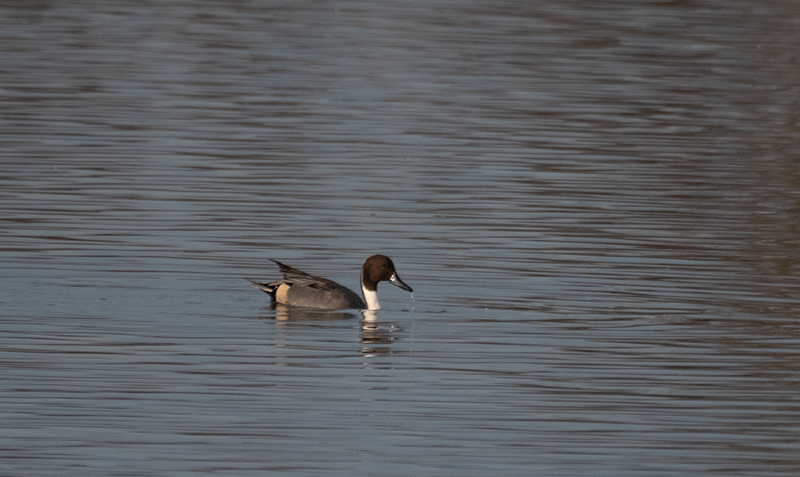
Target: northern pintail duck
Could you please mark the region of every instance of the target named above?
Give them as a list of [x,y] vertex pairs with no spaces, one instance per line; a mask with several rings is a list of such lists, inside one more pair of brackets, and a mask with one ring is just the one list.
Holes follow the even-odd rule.
[[349,289],[337,283],[327,279],[312,275],[274,260],[283,275],[283,279],[267,283],[250,280],[253,285],[271,296],[274,302],[285,305],[332,310],[351,308],[361,309],[378,310],[380,306],[377,295],[377,284],[381,281],[386,281],[408,292],[414,291],[400,279],[391,260],[383,255],[373,255],[366,260],[362,268],[360,281],[364,300]]

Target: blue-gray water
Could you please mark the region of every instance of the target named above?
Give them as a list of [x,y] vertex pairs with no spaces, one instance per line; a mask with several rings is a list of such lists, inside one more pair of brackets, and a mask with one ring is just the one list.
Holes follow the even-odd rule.
[[[455,2],[271,2],[265,1],[73,2],[1,0],[0,16],[0,474],[6,476],[360,475],[419,476],[797,476],[800,468],[800,7],[789,1]],[[382,283],[377,323],[360,323],[359,311],[326,314],[276,310],[244,278],[277,278],[271,257],[358,289],[358,269],[367,256],[380,252],[391,256],[414,295]]]

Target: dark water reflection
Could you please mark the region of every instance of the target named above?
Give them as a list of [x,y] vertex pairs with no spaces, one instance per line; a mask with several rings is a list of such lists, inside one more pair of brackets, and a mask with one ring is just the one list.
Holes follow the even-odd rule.
[[[515,2],[152,2],[97,4],[0,1],[0,205],[0,400],[0,475],[263,475],[270,472],[299,475],[797,475],[800,465],[800,323],[800,150],[798,66],[800,9],[792,2]],[[268,257],[282,260],[357,289],[359,264],[377,251],[391,256],[415,294],[383,286],[377,315],[274,309],[243,278],[278,276]]]

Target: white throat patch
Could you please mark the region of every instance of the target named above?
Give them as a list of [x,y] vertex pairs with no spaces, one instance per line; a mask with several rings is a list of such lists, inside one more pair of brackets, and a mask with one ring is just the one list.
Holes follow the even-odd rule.
[[378,310],[381,308],[376,291],[368,291],[362,284],[362,292],[364,296],[367,306],[367,310]]

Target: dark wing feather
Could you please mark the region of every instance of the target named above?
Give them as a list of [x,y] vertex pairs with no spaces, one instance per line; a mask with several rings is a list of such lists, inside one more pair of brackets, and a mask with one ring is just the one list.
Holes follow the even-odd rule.
[[273,259],[269,259],[279,266],[279,268],[284,278],[283,281],[287,284],[300,287],[305,286],[321,290],[341,287],[333,281],[324,278],[312,275],[282,263]]

